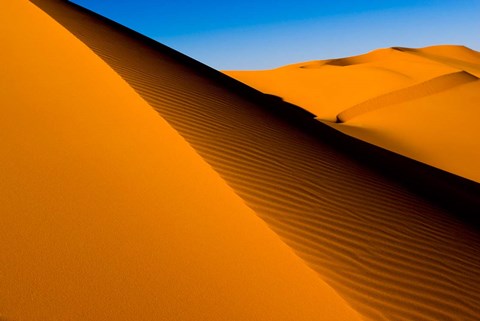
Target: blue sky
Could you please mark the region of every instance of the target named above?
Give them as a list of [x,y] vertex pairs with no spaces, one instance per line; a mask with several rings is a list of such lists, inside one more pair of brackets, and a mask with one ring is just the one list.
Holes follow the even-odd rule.
[[72,1],[131,28],[217,69],[268,69],[295,62],[341,57],[359,54],[378,48],[394,46],[419,47],[437,44],[461,44],[480,51],[480,0],[446,0],[360,1],[266,0],[223,1],[171,0],[126,0],[110,1],[88,0],[74,0]]

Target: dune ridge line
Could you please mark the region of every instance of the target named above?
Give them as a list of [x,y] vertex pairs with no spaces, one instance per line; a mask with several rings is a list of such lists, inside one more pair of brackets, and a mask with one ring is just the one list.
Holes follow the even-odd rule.
[[379,109],[428,96],[434,94],[457,87],[458,86],[478,80],[477,77],[465,71],[456,72],[444,75],[404,88],[373,98],[351,107],[343,111],[337,115],[337,122],[342,123],[369,112]]

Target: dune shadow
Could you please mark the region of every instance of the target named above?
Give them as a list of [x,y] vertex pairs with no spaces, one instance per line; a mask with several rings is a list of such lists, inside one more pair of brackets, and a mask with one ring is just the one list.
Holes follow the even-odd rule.
[[[310,112],[294,104],[287,102],[281,97],[275,95],[262,93],[262,94],[258,96],[257,101],[261,102],[262,106],[269,109],[275,114],[284,116],[288,118],[303,119],[314,119],[316,116]],[[244,92],[251,91],[251,88],[246,88]]]

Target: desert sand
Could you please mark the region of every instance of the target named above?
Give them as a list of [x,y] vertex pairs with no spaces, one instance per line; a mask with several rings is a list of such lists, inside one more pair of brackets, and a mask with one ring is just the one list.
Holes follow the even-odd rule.
[[[358,140],[316,120],[311,113],[264,94],[167,47],[69,2],[54,0],[15,0],[2,5],[2,41],[7,49],[0,53],[3,62],[0,78],[2,94],[1,153],[0,252],[4,259],[0,268],[0,317],[6,320],[410,320],[478,320],[480,313],[480,256],[479,219],[474,215],[480,204],[479,184]],[[375,94],[382,95],[415,83],[403,83]],[[388,108],[380,108],[352,118],[348,122]],[[450,74],[448,66],[434,77]],[[432,79],[419,72],[419,80]],[[426,59],[420,54],[411,59]]]
[[280,97],[311,112],[322,122],[350,135],[384,148],[480,183],[480,142],[477,122],[480,117],[478,105],[480,98],[480,53],[462,46],[440,45],[418,49],[397,47],[377,50],[359,56],[299,63],[271,70],[255,71],[225,71],[231,76],[266,93]]

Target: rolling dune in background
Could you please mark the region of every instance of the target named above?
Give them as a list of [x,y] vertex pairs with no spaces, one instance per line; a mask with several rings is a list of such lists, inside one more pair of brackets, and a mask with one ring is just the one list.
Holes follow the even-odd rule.
[[[67,60],[48,64],[40,75],[27,66],[41,66],[41,62],[12,66],[9,72],[35,78],[37,87],[46,73],[83,77],[77,82],[32,88],[51,109],[40,110],[29,99],[24,103],[36,117],[23,124],[14,107],[10,113],[18,119],[12,132],[23,137],[35,136],[29,126],[46,133],[33,153],[13,148],[5,159],[25,182],[15,188],[15,172],[1,185],[11,196],[1,250],[16,259],[0,269],[1,281],[14,296],[0,301],[0,316],[22,319],[54,319],[130,319],[140,312],[142,320],[156,317],[177,320],[478,320],[480,313],[480,243],[478,214],[480,190],[479,184],[351,138],[314,119],[313,114],[259,92],[162,45],[71,3],[55,0],[32,0],[45,14],[35,11],[30,3],[20,1],[12,7],[51,33],[53,57],[64,57],[56,52],[70,46],[65,59],[77,60],[84,68],[68,67]],[[449,65],[429,61],[424,70],[411,77],[376,67],[371,74],[386,74],[399,81],[374,92],[377,96],[428,80],[427,74],[443,79],[431,95],[441,95],[479,83]],[[250,207],[312,270],[301,264],[250,212]],[[352,121],[397,107],[391,106],[358,114]],[[51,129],[58,119],[65,123],[61,138]],[[23,207],[32,193],[39,197],[23,216]],[[42,163],[51,164],[61,167],[42,176]],[[43,114],[55,113],[50,122],[34,123]],[[50,156],[53,141],[66,150]],[[444,78],[452,81],[454,89],[444,90]],[[420,64],[429,59],[419,55],[409,55]],[[38,302],[43,302],[42,314],[35,315]],[[45,209],[45,222],[34,216]],[[21,234],[24,225],[31,226],[28,235]],[[19,155],[24,156],[23,164],[14,164]],[[414,91],[414,101],[426,99]],[[370,98],[358,93],[358,103]],[[30,184],[45,182],[30,192]],[[56,282],[54,271],[66,279]],[[154,118],[148,104],[161,116]],[[32,54],[20,51],[26,61]],[[394,55],[408,55],[393,48]],[[88,128],[88,136],[76,132]],[[19,84],[17,96],[26,87]],[[343,110],[328,110],[335,116]],[[410,102],[402,97],[398,105]],[[42,252],[35,252],[40,241]]]
[[389,48],[375,50],[369,53],[359,56],[336,59],[298,63],[271,70],[257,71],[226,71],[225,73],[264,92],[279,96],[288,101],[308,110],[321,119],[335,121],[336,115],[345,109],[377,96],[437,77],[446,74],[457,72],[456,68],[416,55],[409,54],[397,49]]
[[465,47],[444,45],[417,49],[397,47],[377,50],[362,55],[337,59],[299,63],[272,70],[258,71],[229,71],[225,73],[265,93],[278,96],[311,112],[322,122],[342,132],[384,148],[480,183],[480,172],[477,167],[480,162],[480,144],[477,121],[480,116],[478,105],[480,98],[480,53]]

